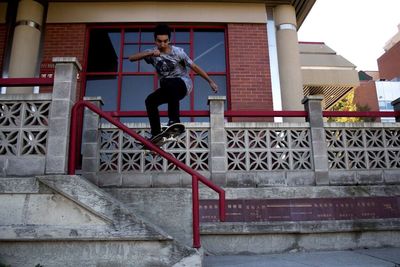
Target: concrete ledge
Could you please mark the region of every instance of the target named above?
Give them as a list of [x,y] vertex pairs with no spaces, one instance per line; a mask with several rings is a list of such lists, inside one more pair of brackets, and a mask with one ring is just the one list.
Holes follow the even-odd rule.
[[43,175],[45,172],[45,156],[22,156],[18,157],[0,157],[0,162],[4,162],[1,164],[3,167],[3,175],[6,177],[16,177],[14,176],[23,177],[31,177],[37,175]]
[[[94,240],[101,241],[99,240],[108,241],[117,240],[121,241],[125,240],[132,241],[149,241],[149,237],[138,235],[136,231],[126,231],[126,229],[117,229],[111,225],[105,226],[101,226],[89,225],[84,227],[78,226],[65,227],[61,226],[41,225],[10,225],[6,226],[0,226],[0,241],[65,241]],[[172,240],[170,239],[161,237],[161,238],[155,240]]]
[[249,223],[201,223],[201,235],[207,235],[211,234],[216,235],[237,234],[238,235],[261,234],[274,234],[297,233],[301,234],[316,233],[326,233],[349,232],[372,231],[387,231],[400,230],[400,219],[392,219],[379,219],[357,220],[341,220],[319,221],[289,222],[271,222]]
[[296,233],[288,234],[269,234],[247,235],[202,235],[202,244],[205,251],[212,255],[249,255],[301,251],[343,250],[362,248],[391,247],[400,247],[400,231],[366,231],[364,232],[347,232],[325,233],[314,233],[300,234]]
[[22,178],[0,178],[0,194],[8,193],[8,194],[29,193],[39,193],[39,184],[36,178],[30,177],[26,177]]
[[4,94],[0,95],[0,101],[13,101],[11,102],[18,101],[37,101],[52,100],[52,94],[50,93],[41,93],[39,94]]
[[[334,197],[355,197],[378,196],[395,196],[400,195],[400,185],[372,185],[370,186],[319,186],[285,187],[286,186],[278,187],[252,188],[224,188],[227,199],[261,199],[274,198],[278,199],[291,198],[312,198],[327,197],[325,198]],[[216,199],[216,193],[207,189],[200,190],[201,195],[201,199]]]
[[[183,267],[201,267],[201,259],[199,254],[196,250],[175,245],[167,241],[160,242],[154,241],[72,241],[32,242],[22,241],[20,242],[0,242],[0,253],[1,263],[7,266],[29,267],[36,266],[69,266],[80,267],[95,266],[102,267],[111,266],[116,267],[129,266],[142,267],[157,266],[162,267],[166,266]],[[189,265],[184,265],[185,262],[189,262]]]

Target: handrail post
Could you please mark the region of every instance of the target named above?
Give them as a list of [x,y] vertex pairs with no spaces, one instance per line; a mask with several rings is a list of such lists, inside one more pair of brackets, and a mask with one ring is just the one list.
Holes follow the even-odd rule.
[[200,240],[200,225],[199,204],[199,190],[198,179],[197,177],[193,175],[192,178],[192,203],[193,223],[193,247],[195,248],[199,248],[201,247]]
[[225,191],[223,191],[219,193],[219,217],[221,222],[225,222],[226,218],[225,201]]
[[[97,174],[99,166],[99,152],[100,130],[99,132],[100,117],[97,113],[93,112],[86,107],[84,110],[84,119],[82,135],[82,175],[89,180],[98,186],[98,181]],[[102,98],[99,96],[94,97],[84,97],[84,101],[87,101],[93,104],[100,109],[103,104]]]
[[209,96],[208,101],[210,112],[210,133],[209,138],[210,152],[209,165],[211,176],[211,180],[215,183],[222,186],[226,185],[227,181],[227,176],[226,135],[224,125],[224,103],[226,100],[226,96]]
[[77,77],[78,71],[82,68],[76,58],[63,58],[60,57],[52,59],[55,64],[55,72],[51,107],[49,121],[48,144],[46,156],[46,174],[66,174],[68,163],[68,151],[70,119],[71,110],[76,98]]
[[302,101],[305,109],[308,113],[307,121],[309,122],[310,126],[311,139],[312,153],[314,165],[315,175],[315,181],[316,185],[329,185],[329,174],[328,155],[322,111],[322,106],[323,96],[315,95],[311,95],[305,97]]

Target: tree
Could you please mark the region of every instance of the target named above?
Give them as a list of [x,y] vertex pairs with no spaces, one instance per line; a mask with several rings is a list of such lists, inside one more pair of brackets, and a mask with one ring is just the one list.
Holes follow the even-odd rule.
[[[345,97],[344,97],[332,106],[331,110],[334,111],[356,111],[358,110],[357,106],[354,102],[354,90],[352,90],[348,93],[347,93]],[[364,121],[363,118],[355,117],[329,117],[327,122],[360,122]],[[364,110],[366,107],[363,106]]]

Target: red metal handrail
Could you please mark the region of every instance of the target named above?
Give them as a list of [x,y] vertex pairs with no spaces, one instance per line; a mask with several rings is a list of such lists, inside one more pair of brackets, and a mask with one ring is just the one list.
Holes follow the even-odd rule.
[[224,116],[227,117],[307,117],[308,115],[309,114],[305,111],[300,111],[295,110],[295,111],[291,110],[285,111],[262,110],[227,110],[229,111],[225,111]]
[[[228,110],[224,112],[224,117],[307,117],[308,115],[307,111],[295,110],[276,111],[272,110]],[[323,111],[323,117],[400,117],[400,111]],[[108,114],[113,117],[147,117],[147,111],[112,111],[104,113]],[[186,117],[209,117],[210,115],[209,111],[181,111],[179,116]],[[168,113],[165,111],[161,111],[159,115],[165,117]]]
[[194,170],[163,150],[129,128],[122,123],[112,117],[111,115],[107,114],[90,102],[81,100],[76,103],[72,108],[70,136],[69,153],[68,172],[71,176],[75,174],[75,160],[77,144],[77,124],[79,111],[85,107],[96,113],[103,118],[140,142],[149,149],[155,152],[166,159],[173,164],[192,176],[192,194],[193,216],[193,248],[201,248],[200,239],[199,202],[199,181],[212,189],[219,194],[219,215],[220,221],[225,221],[225,191]]
[[323,111],[323,117],[400,117],[400,111]]
[[39,85],[45,86],[49,86],[54,84],[54,78],[0,78],[0,86],[7,86],[11,87],[16,86],[41,86]]
[[[308,113],[305,111],[283,111],[261,110],[229,110],[224,112],[224,117],[307,117]],[[147,117],[147,111],[113,111],[111,112],[104,112],[114,117]],[[207,111],[181,111],[179,116],[186,117],[209,117],[211,112]],[[161,111],[159,116],[167,116],[168,113],[165,111]]]

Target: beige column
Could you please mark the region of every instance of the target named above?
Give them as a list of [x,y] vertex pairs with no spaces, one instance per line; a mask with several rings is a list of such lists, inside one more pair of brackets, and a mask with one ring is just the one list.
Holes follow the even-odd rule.
[[[281,90],[282,106],[282,110],[304,110],[301,102],[303,98],[302,78],[300,62],[300,58],[298,42],[296,17],[294,7],[290,5],[281,5],[274,8],[274,14],[276,29],[276,35],[278,59],[280,83]],[[284,118],[284,121],[292,121],[297,119]]]
[[[16,25],[14,32],[9,68],[9,72],[8,76],[11,78],[34,77],[35,75],[40,46],[41,30],[44,8],[40,3],[32,0],[21,0],[19,3],[17,12]],[[7,94],[28,94],[32,93],[33,87],[9,87],[7,90]]]

